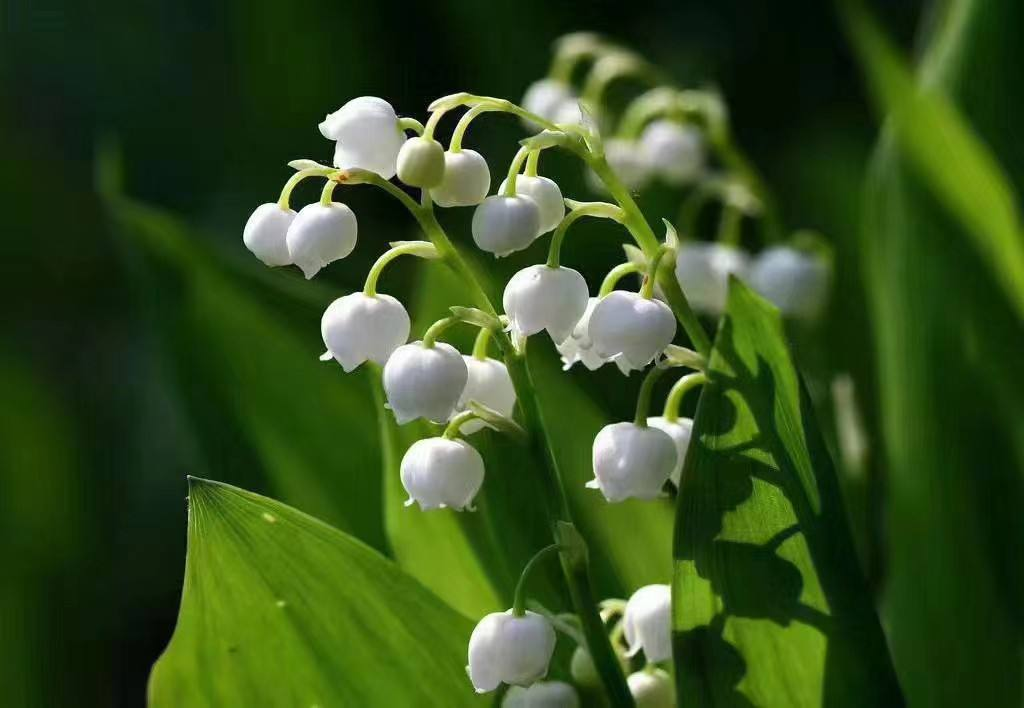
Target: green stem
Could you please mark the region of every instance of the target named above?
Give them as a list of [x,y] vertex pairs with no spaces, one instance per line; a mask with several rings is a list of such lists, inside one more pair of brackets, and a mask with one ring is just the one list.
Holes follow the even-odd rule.
[[538,149],[530,152],[526,163],[525,174],[531,177],[536,177],[538,173],[539,159],[541,151],[542,150]]
[[560,261],[560,250],[569,226],[581,218],[588,217],[608,218],[621,223],[624,218],[623,210],[617,206],[603,202],[591,202],[578,205],[564,217],[558,225],[555,230],[550,243],[547,265],[553,268],[559,267]]
[[647,420],[654,387],[657,382],[667,369],[659,366],[655,364],[645,377],[640,389],[638,396],[634,420],[634,424],[639,427],[647,427]]
[[504,196],[516,196],[516,179],[531,151],[528,147],[523,146],[517,152],[510,164],[508,171],[505,189]]
[[469,109],[460,119],[453,132],[449,145],[449,151],[455,153],[460,152],[462,148],[462,142],[464,135],[472,121],[482,113],[500,110],[496,107],[488,104],[479,104]]
[[425,129],[424,125],[417,119],[410,117],[403,117],[399,119],[399,127],[403,132],[409,130],[410,130],[418,135],[422,135],[424,133]]
[[423,258],[435,258],[439,255],[436,248],[431,242],[419,241],[412,241],[403,243],[390,249],[380,256],[371,268],[367,275],[363,290],[364,296],[375,297],[377,293],[376,289],[378,280],[386,265],[396,258],[403,255],[413,255]]
[[491,337],[491,330],[487,328],[481,328],[475,340],[472,352],[473,358],[480,361],[486,361],[488,358],[488,349]]
[[638,264],[631,262],[626,262],[616,266],[610,270],[602,282],[598,294],[598,298],[602,298],[614,291],[621,278],[634,273],[638,273],[642,271],[642,267]]
[[561,550],[559,544],[552,544],[537,552],[525,565],[515,588],[512,611],[513,616],[520,617],[524,616],[526,611],[526,583],[530,574],[539,562],[543,560],[550,555]]
[[438,337],[446,330],[461,321],[454,317],[445,317],[434,322],[425,332],[422,339],[422,345],[426,348],[432,348],[435,344]]
[[720,218],[716,240],[721,244],[734,247],[738,247],[740,244],[743,214],[741,210],[727,201],[723,206]]
[[706,374],[702,372],[695,372],[681,377],[673,386],[670,390],[667,396],[663,412],[663,416],[667,422],[676,422],[679,417],[679,411],[682,400],[687,392],[707,382]]
[[447,113],[448,108],[437,110],[432,112],[421,134],[423,138],[432,139],[437,125],[443,116]]
[[290,197],[293,190],[300,182],[309,177],[319,176],[326,177],[338,171],[333,168],[313,167],[298,171],[289,178],[283,187],[279,197],[278,204],[280,208],[285,210],[289,209]]
[[331,205],[334,190],[338,184],[338,182],[332,179],[327,179],[323,188],[320,199],[320,205],[327,207]]
[[443,432],[441,437],[445,439],[452,440],[456,438],[459,434],[460,429],[462,425],[478,417],[474,411],[470,410],[466,410],[456,414],[451,419]]
[[644,299],[652,299],[654,286],[657,279],[658,270],[661,262],[670,249],[662,245],[651,260],[639,293]]

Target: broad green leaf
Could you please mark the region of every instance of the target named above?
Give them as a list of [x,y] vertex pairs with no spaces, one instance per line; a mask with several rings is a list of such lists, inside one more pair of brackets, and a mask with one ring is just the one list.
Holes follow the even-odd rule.
[[735,279],[709,364],[709,380],[702,393],[680,492],[674,549],[673,614],[676,671],[681,705],[768,706],[895,706],[903,703],[878,621],[858,565],[835,475],[804,389],[787,350],[781,321],[777,310]]
[[[1010,181],[988,146],[979,138],[943,90],[940,72],[925,72],[923,83],[918,81],[857,1],[842,2],[852,37],[877,102],[887,116],[894,139],[921,179],[935,194],[938,200],[964,228],[960,233],[970,239],[999,282],[1020,316],[1024,319],[1024,238],[1016,195]],[[971,1],[948,2],[941,12],[951,51],[960,40],[963,28],[982,3]],[[944,248],[943,242],[937,239],[929,248]]]
[[153,668],[148,697],[153,708],[187,706],[323,706],[392,705],[452,706],[481,704],[464,672],[465,654],[472,623],[450,608],[392,563],[355,539],[279,502],[228,485],[192,478],[190,482],[188,551],[184,592],[177,626],[169,646]]

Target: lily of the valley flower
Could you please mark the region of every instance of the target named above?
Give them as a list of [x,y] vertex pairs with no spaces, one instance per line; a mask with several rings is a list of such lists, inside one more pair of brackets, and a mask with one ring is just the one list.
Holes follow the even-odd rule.
[[775,246],[765,250],[756,259],[749,275],[750,285],[778,307],[783,314],[810,320],[819,316],[827,300],[829,281],[829,269],[825,262],[814,255],[786,246]]
[[[622,138],[609,138],[604,144],[606,161],[616,175],[631,192],[641,188],[646,183],[650,176],[650,168],[638,141]],[[589,186],[599,192],[606,192],[605,188],[598,177],[592,171],[588,171],[587,178]]]
[[400,150],[397,157],[397,174],[400,180],[408,185],[423,188],[430,188],[438,186],[443,181],[445,169],[445,153],[441,144],[432,138],[420,137],[412,137],[405,141]]
[[578,708],[580,704],[576,690],[572,685],[562,681],[539,681],[527,688],[514,686],[507,693],[502,703],[502,708]]
[[350,254],[355,247],[357,238],[357,220],[355,214],[347,205],[335,202],[330,204],[312,203],[302,208],[291,223],[287,231],[286,240],[290,260],[302,270],[306,278],[310,279],[322,268],[334,261],[344,258]]
[[364,96],[350,100],[339,109],[328,115],[318,126],[324,137],[336,141],[334,165],[341,169],[360,168],[376,173],[387,180],[396,175],[398,155],[407,138],[399,125],[399,120],[392,106],[386,101],[378,97]]
[[616,502],[631,498],[648,500],[658,497],[675,466],[677,455],[674,442],[668,434],[657,428],[639,426],[631,422],[621,422],[605,426],[596,436],[593,445],[593,466],[595,479],[587,483],[586,487],[599,489],[608,501]]
[[408,340],[410,329],[410,319],[403,305],[396,299],[388,295],[380,294],[370,296],[357,292],[337,299],[326,309],[321,322],[321,331],[327,351],[322,358],[326,359],[335,358],[346,372],[350,372],[367,360],[383,366],[395,350]]
[[689,418],[678,418],[674,421],[670,421],[662,416],[647,418],[648,425],[663,431],[671,437],[676,448],[677,456],[676,463],[670,475],[670,479],[675,486],[679,487],[683,465],[692,435],[693,420]]
[[634,656],[643,649],[646,660],[651,663],[668,660],[672,657],[671,636],[671,587],[665,584],[652,584],[640,588],[633,593],[627,603],[622,621],[625,638],[629,646],[628,656]]
[[595,307],[589,323],[589,333],[598,355],[623,361],[626,366],[623,370],[642,369],[670,344],[676,332],[676,320],[670,308],[663,302],[634,293],[623,291],[614,291],[603,298]]
[[703,242],[684,243],[678,250],[675,273],[682,289],[692,307],[699,312],[717,315],[724,311],[727,297],[729,275],[735,275],[742,278],[746,277],[749,259],[745,252],[735,247],[723,244]]
[[467,670],[477,693],[484,693],[494,690],[502,683],[523,686],[529,686],[546,675],[556,642],[555,632],[549,620],[539,614],[529,611],[521,616],[515,616],[511,610],[501,613],[492,613],[485,616],[476,626],[469,641]]
[[634,701],[636,708],[675,708],[676,702],[675,687],[670,675],[662,669],[654,668],[649,668],[630,674],[627,678],[627,683]]
[[680,124],[669,120],[656,120],[649,124],[644,130],[640,138],[640,151],[649,170],[669,183],[675,185],[687,184],[695,180],[703,169],[705,160],[703,139],[699,130],[693,126]]
[[625,375],[630,371],[629,365],[620,357],[613,360],[598,354],[594,346],[589,330],[590,318],[600,298],[590,297],[586,309],[569,336],[556,347],[562,359],[564,370],[568,370],[577,362],[581,363],[589,370],[594,371],[610,361],[614,361]]
[[250,251],[265,264],[269,266],[279,266],[290,265],[292,262],[286,240],[287,231],[297,215],[293,209],[282,209],[275,201],[258,206],[248,219],[243,232],[243,242]]
[[417,503],[423,511],[441,508],[460,510],[470,507],[483,482],[485,472],[483,459],[475,449],[463,440],[434,437],[416,441],[403,456],[400,467],[401,482],[409,496],[405,506]]
[[[467,409],[471,401],[475,401],[507,417],[511,417],[515,407],[516,399],[515,389],[504,363],[490,358],[481,360],[474,357],[463,355],[468,373],[467,383],[458,402],[456,413]],[[476,418],[462,424],[458,430],[463,434],[471,434],[484,428],[485,424]]]
[[517,335],[529,336],[546,329],[554,342],[563,342],[570,334],[586,310],[589,297],[586,281],[579,272],[569,268],[539,264],[525,268],[514,275],[507,284],[503,296],[503,306],[508,317],[512,331]]
[[457,152],[448,151],[444,153],[444,173],[442,182],[431,190],[431,197],[440,207],[458,207],[473,206],[481,203],[486,198],[490,188],[490,172],[487,162],[478,152],[468,149],[463,149]]
[[[556,228],[565,215],[565,203],[559,186],[551,179],[542,176],[518,175],[516,181],[516,188],[517,194],[529,197],[536,202],[540,210],[540,224],[539,233],[544,234]],[[504,192],[507,180],[501,183],[498,191],[499,195]]]
[[[557,79],[545,78],[532,83],[525,92],[521,103],[525,109],[547,120],[557,123],[567,121],[561,120],[569,116],[569,107],[577,104],[578,99],[571,87],[566,83]],[[537,131],[541,127],[527,121],[530,128]]]
[[398,347],[384,365],[383,383],[388,402],[400,426],[420,417],[438,423],[447,421],[454,410],[468,379],[468,371],[461,354],[449,344],[440,341],[428,347],[419,341]]
[[472,221],[472,233],[474,241],[479,248],[500,257],[527,248],[540,234],[541,215],[540,208],[532,198],[524,195],[510,195],[498,194],[486,198],[476,209]]

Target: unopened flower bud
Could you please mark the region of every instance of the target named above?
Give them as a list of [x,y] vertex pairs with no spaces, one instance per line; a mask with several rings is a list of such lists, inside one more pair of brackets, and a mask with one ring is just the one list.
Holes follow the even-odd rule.
[[634,672],[627,677],[627,683],[634,700],[636,708],[675,708],[676,702],[675,687],[669,674],[662,669],[654,668]]
[[[468,379],[459,401],[456,413],[467,409],[471,400],[479,403],[507,417],[511,417],[516,404],[516,393],[505,363],[489,358],[481,360],[471,356],[463,356],[468,372]],[[462,434],[471,434],[484,428],[485,424],[476,418],[462,424],[459,429]]]
[[689,418],[677,418],[673,423],[662,416],[648,418],[647,422],[649,426],[662,430],[670,436],[675,444],[677,455],[676,463],[670,475],[670,480],[678,488],[680,484],[682,470],[692,434],[693,420]]
[[403,456],[400,467],[401,482],[409,496],[406,506],[417,503],[423,511],[441,508],[450,508],[459,511],[470,506],[482,484],[485,472],[483,459],[475,449],[463,440],[434,437],[416,441]]
[[418,341],[400,347],[394,351],[384,367],[383,383],[388,402],[400,425],[421,417],[437,423],[443,422],[449,419],[466,384],[468,376],[466,364],[457,350],[447,343],[438,342],[429,348]]
[[284,266],[292,263],[286,241],[286,234],[296,214],[295,210],[281,208],[275,201],[258,206],[247,221],[243,233],[243,242],[250,251],[265,264],[269,266]]
[[645,298],[636,293],[624,291],[614,291],[600,300],[594,309],[589,325],[589,332],[598,355],[617,361],[621,359],[628,369],[642,369],[648,364],[670,344],[676,332],[676,321],[670,308],[659,300]]
[[377,97],[365,96],[350,100],[339,109],[329,115],[318,125],[325,138],[337,141],[333,165],[341,169],[360,168],[376,173],[387,180],[396,174],[398,155],[406,139],[394,109],[387,101]]
[[357,238],[357,220],[353,211],[345,204],[335,202],[328,205],[313,203],[302,208],[292,222],[287,231],[286,241],[291,261],[301,269],[307,279],[311,278],[322,268],[332,262],[346,257],[353,251]]
[[445,152],[440,143],[433,139],[421,137],[412,137],[405,141],[398,154],[397,161],[397,174],[400,180],[408,185],[423,188],[431,188],[441,184],[444,177],[445,165]]
[[441,183],[431,190],[431,197],[440,207],[456,207],[473,206],[481,203],[486,198],[490,188],[490,172],[486,160],[475,150],[463,149],[458,152],[448,151],[444,153],[444,174]]
[[735,247],[717,243],[703,242],[688,242],[679,247],[676,261],[675,274],[689,303],[694,310],[713,315],[721,314],[725,309],[728,290],[728,278],[731,274],[742,278],[746,277],[748,266],[748,257],[745,252]]
[[655,120],[646,127],[640,138],[640,148],[645,162],[650,170],[670,184],[677,185],[687,184],[694,181],[703,169],[705,160],[703,139],[699,130],[691,125],[684,125],[668,120]]
[[581,646],[577,646],[571,658],[570,667],[570,672],[573,679],[581,687],[593,689],[601,686],[601,677],[594,664],[591,656],[585,647]]
[[407,341],[410,330],[410,319],[403,305],[396,298],[383,294],[371,296],[358,292],[337,299],[326,309],[321,322],[321,331],[327,350],[325,357],[334,357],[346,372],[350,372],[366,361],[371,361],[379,365],[384,365],[396,348]]
[[596,436],[593,445],[593,464],[595,479],[587,483],[586,487],[599,489],[608,501],[617,502],[630,498],[653,499],[659,496],[676,463],[676,449],[671,437],[663,431],[652,427],[641,427],[631,422],[621,422],[605,426]]
[[814,255],[786,246],[774,246],[766,250],[757,257],[750,272],[749,280],[752,287],[777,306],[784,315],[812,320],[819,316],[827,300],[829,284],[829,269],[825,262]]
[[[516,190],[518,194],[532,198],[537,204],[540,210],[540,226],[539,233],[543,234],[553,230],[561,221],[565,214],[565,203],[559,186],[551,179],[541,176],[519,175],[516,181]],[[498,190],[499,194],[504,192],[507,180],[503,180]]]
[[529,686],[546,675],[556,642],[555,632],[549,620],[539,614],[528,611],[522,616],[515,616],[510,609],[502,613],[492,613],[485,616],[476,626],[469,641],[467,670],[477,693],[484,693],[494,690],[502,683],[523,686]]
[[516,335],[529,336],[546,329],[554,343],[562,342],[569,336],[586,310],[589,297],[586,281],[578,271],[563,267],[550,267],[543,263],[525,268],[517,273],[508,281],[503,296],[503,306],[512,330]]
[[507,693],[502,703],[502,708],[578,708],[580,704],[578,695],[575,688],[570,684],[560,681],[539,681],[527,688],[514,686]]
[[474,241],[478,247],[499,257],[527,248],[540,235],[540,208],[532,198],[523,195],[507,196],[500,194],[488,197],[476,208],[472,221],[472,233]]
[[640,588],[633,593],[627,603],[623,618],[624,635],[629,647],[628,656],[633,657],[642,649],[648,662],[653,663],[668,660],[672,657],[671,634],[671,587],[666,584],[652,584]]

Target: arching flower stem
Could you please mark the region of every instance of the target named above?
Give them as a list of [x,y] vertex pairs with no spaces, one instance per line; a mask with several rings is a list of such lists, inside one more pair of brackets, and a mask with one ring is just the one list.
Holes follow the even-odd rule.
[[609,271],[602,282],[598,294],[598,298],[602,298],[614,291],[619,281],[624,277],[631,274],[642,272],[642,268],[639,264],[632,262],[626,262],[616,266]]
[[525,615],[526,611],[526,584],[531,572],[539,563],[547,557],[561,550],[560,544],[552,544],[537,552],[525,565],[515,588],[512,611],[513,616],[521,617]]
[[327,177],[338,171],[334,168],[321,166],[319,167],[312,167],[300,170],[294,174],[288,179],[283,187],[278,200],[279,207],[286,210],[290,208],[290,196],[295,187],[303,180],[310,177]]
[[655,364],[647,374],[642,383],[638,396],[634,421],[635,425],[642,428],[647,427],[647,422],[654,386],[667,369],[659,365]]
[[363,292],[366,296],[373,297],[377,294],[377,282],[386,265],[398,257],[404,255],[411,255],[428,259],[434,259],[439,257],[438,249],[431,243],[424,241],[412,241],[397,244],[381,255],[368,272],[364,285]]
[[663,413],[665,420],[673,423],[677,421],[679,417],[679,411],[681,403],[686,393],[691,390],[706,383],[708,378],[704,372],[694,372],[686,375],[680,378],[671,388],[666,398]]
[[550,243],[547,263],[548,267],[557,268],[560,264],[560,250],[569,226],[581,218],[586,217],[608,218],[621,224],[624,217],[622,209],[615,205],[603,202],[595,202],[581,203],[568,200],[567,202],[571,210],[562,220],[555,229]]

